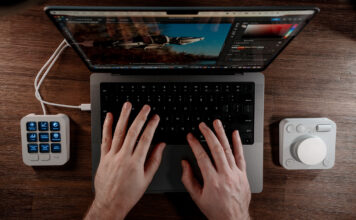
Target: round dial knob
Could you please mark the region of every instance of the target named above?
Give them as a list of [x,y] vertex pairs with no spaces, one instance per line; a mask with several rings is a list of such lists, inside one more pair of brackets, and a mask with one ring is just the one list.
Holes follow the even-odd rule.
[[324,160],[327,154],[327,148],[325,143],[321,138],[313,136],[305,136],[302,138],[294,144],[294,152],[296,159],[303,163],[307,165],[314,165],[318,164]]

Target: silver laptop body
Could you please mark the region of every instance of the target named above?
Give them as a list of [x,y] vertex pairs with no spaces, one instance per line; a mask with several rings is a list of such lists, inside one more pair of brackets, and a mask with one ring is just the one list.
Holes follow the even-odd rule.
[[[101,83],[126,82],[126,83],[149,82],[253,82],[255,91],[253,144],[243,146],[244,154],[247,165],[247,173],[252,193],[262,192],[263,186],[263,134],[264,112],[264,77],[261,73],[302,29],[310,20],[319,9],[312,7],[210,7],[81,7],[52,6],[45,9],[48,15],[91,71],[90,83],[92,140],[92,173],[94,178],[100,159],[100,150],[102,129],[101,124],[102,118],[100,88]],[[196,161],[189,146],[185,145],[170,145],[166,147],[160,167],[148,189],[147,192],[184,192],[185,188],[181,182],[181,159],[187,159],[194,164],[193,168],[197,171]],[[116,57],[127,58],[117,53],[118,50],[140,50],[144,52],[167,47],[176,51],[194,54],[194,45],[204,45],[195,49],[202,51],[199,55],[209,53],[207,60],[199,64],[187,65],[164,63],[125,63]],[[153,29],[158,27],[159,34],[137,34],[141,39],[130,37],[132,33],[127,34],[129,40],[122,40],[124,33],[120,35],[121,40],[117,40],[117,30],[129,32],[133,29],[118,28],[118,23],[131,26],[136,28],[146,24],[147,29]],[[219,55],[211,65],[212,50],[211,46],[221,39],[222,35],[216,35],[215,40],[208,42],[208,32],[225,24],[227,28],[219,47]],[[199,33],[189,25],[182,29],[181,36],[170,36],[177,35],[177,29],[182,28],[180,23],[187,24],[197,24],[197,28],[206,25],[211,29],[201,28]],[[167,35],[162,33],[161,27],[167,27],[168,22]],[[146,28],[138,28],[137,31],[145,32]],[[175,24],[169,29],[170,22]],[[110,53],[116,54],[108,57]]]

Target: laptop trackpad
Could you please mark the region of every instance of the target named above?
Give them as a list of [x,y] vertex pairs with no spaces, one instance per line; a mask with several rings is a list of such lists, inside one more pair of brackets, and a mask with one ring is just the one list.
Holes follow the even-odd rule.
[[176,146],[168,145],[164,151],[162,161],[160,166],[150,185],[146,191],[150,193],[155,192],[182,192],[186,191],[184,186],[182,182],[181,183],[182,171],[181,160],[185,159],[192,165],[193,171],[197,179],[201,182],[201,175],[195,159],[194,155],[189,146]]

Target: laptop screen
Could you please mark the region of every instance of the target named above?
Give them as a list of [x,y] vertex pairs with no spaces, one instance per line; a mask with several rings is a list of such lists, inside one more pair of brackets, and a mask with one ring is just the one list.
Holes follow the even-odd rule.
[[162,11],[78,10],[58,10],[52,9],[47,12],[64,35],[67,40],[78,53],[92,71],[123,69],[233,69],[244,71],[254,71],[263,70],[278,54],[297,33],[301,30],[314,14],[316,10],[240,11],[201,11],[191,14],[173,14]]

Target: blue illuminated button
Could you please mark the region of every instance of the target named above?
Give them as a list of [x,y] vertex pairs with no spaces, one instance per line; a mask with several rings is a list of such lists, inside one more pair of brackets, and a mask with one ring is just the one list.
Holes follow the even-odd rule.
[[26,123],[27,131],[36,131],[36,122],[30,121],[32,122],[28,122]]
[[38,151],[38,145],[36,144],[28,144],[28,153],[37,153]]
[[37,140],[37,133],[27,133],[27,141],[30,142],[36,142]]
[[55,144],[51,144],[51,152],[54,153],[60,153],[61,151],[61,144],[57,144],[59,143]]
[[61,138],[60,133],[51,133],[51,141],[54,142],[60,142],[61,140]]
[[40,144],[40,152],[43,153],[49,153],[49,144]]
[[47,133],[40,133],[39,136],[39,141],[42,142],[48,142],[49,140],[49,134]]
[[57,121],[54,121],[50,122],[50,127],[51,131],[59,131],[60,129],[60,123]]
[[40,131],[48,131],[48,122],[44,121],[40,121],[39,123],[38,121],[38,126]]

